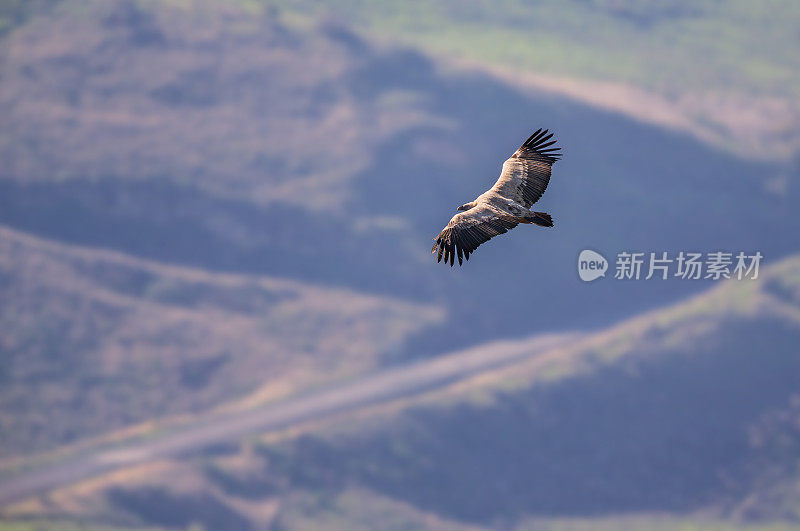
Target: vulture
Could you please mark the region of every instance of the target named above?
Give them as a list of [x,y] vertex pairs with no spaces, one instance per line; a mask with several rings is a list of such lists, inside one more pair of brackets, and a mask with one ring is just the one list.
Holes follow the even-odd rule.
[[471,202],[458,207],[458,211],[436,238],[432,251],[437,255],[437,263],[443,259],[452,267],[456,257],[460,266],[478,246],[495,236],[505,233],[521,223],[552,227],[554,222],[548,213],[530,211],[531,206],[539,200],[549,183],[552,165],[561,157],[560,148],[555,146],[556,141],[551,139],[553,135],[546,130],[539,129],[529,137],[515,153],[503,163],[501,174],[494,186]]

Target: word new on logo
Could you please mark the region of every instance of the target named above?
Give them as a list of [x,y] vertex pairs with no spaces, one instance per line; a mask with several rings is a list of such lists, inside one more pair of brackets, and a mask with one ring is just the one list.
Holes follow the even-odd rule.
[[586,282],[592,281],[604,276],[608,268],[608,261],[601,255],[594,251],[586,249],[579,254],[578,261],[578,272],[580,279]]

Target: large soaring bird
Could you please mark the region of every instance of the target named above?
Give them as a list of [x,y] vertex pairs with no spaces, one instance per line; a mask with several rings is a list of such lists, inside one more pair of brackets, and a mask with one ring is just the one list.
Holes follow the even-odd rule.
[[556,140],[550,140],[553,134],[539,128],[513,155],[504,162],[501,174],[494,186],[471,202],[458,207],[458,212],[436,238],[432,251],[437,254],[437,263],[443,259],[452,266],[457,254],[459,266],[480,245],[495,236],[506,232],[521,223],[552,227],[553,223],[550,215],[544,212],[531,212],[530,208],[543,194],[550,180],[552,165],[561,157],[560,148],[554,146]]

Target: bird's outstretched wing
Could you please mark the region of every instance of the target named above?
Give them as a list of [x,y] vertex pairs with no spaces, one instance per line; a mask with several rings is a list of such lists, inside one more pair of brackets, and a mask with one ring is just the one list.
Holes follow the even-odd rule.
[[560,148],[555,146],[556,140],[549,140],[554,136],[545,129],[539,129],[508,159],[504,162],[501,174],[491,190],[502,196],[509,198],[529,208],[539,200],[548,185],[551,174],[551,166],[561,157]]
[[432,252],[437,253],[437,263],[444,258],[445,262],[449,262],[452,268],[456,255],[460,266],[463,258],[468,260],[471,253],[480,245],[495,236],[505,233],[519,224],[515,218],[487,205],[479,205],[469,210],[455,215],[437,237]]

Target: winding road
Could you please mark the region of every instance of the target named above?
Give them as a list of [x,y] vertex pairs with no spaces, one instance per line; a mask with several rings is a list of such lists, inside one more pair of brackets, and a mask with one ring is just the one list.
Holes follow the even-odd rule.
[[54,461],[44,462],[16,472],[8,472],[0,476],[0,506],[47,492],[55,488],[121,468],[139,464],[152,460],[189,454],[218,444],[239,441],[245,436],[273,431],[402,398],[412,397],[480,373],[539,356],[549,350],[579,339],[581,335],[574,333],[544,335],[517,341],[494,342],[407,365],[361,376],[347,383],[250,409],[211,416],[143,438],[139,437],[78,451]]

